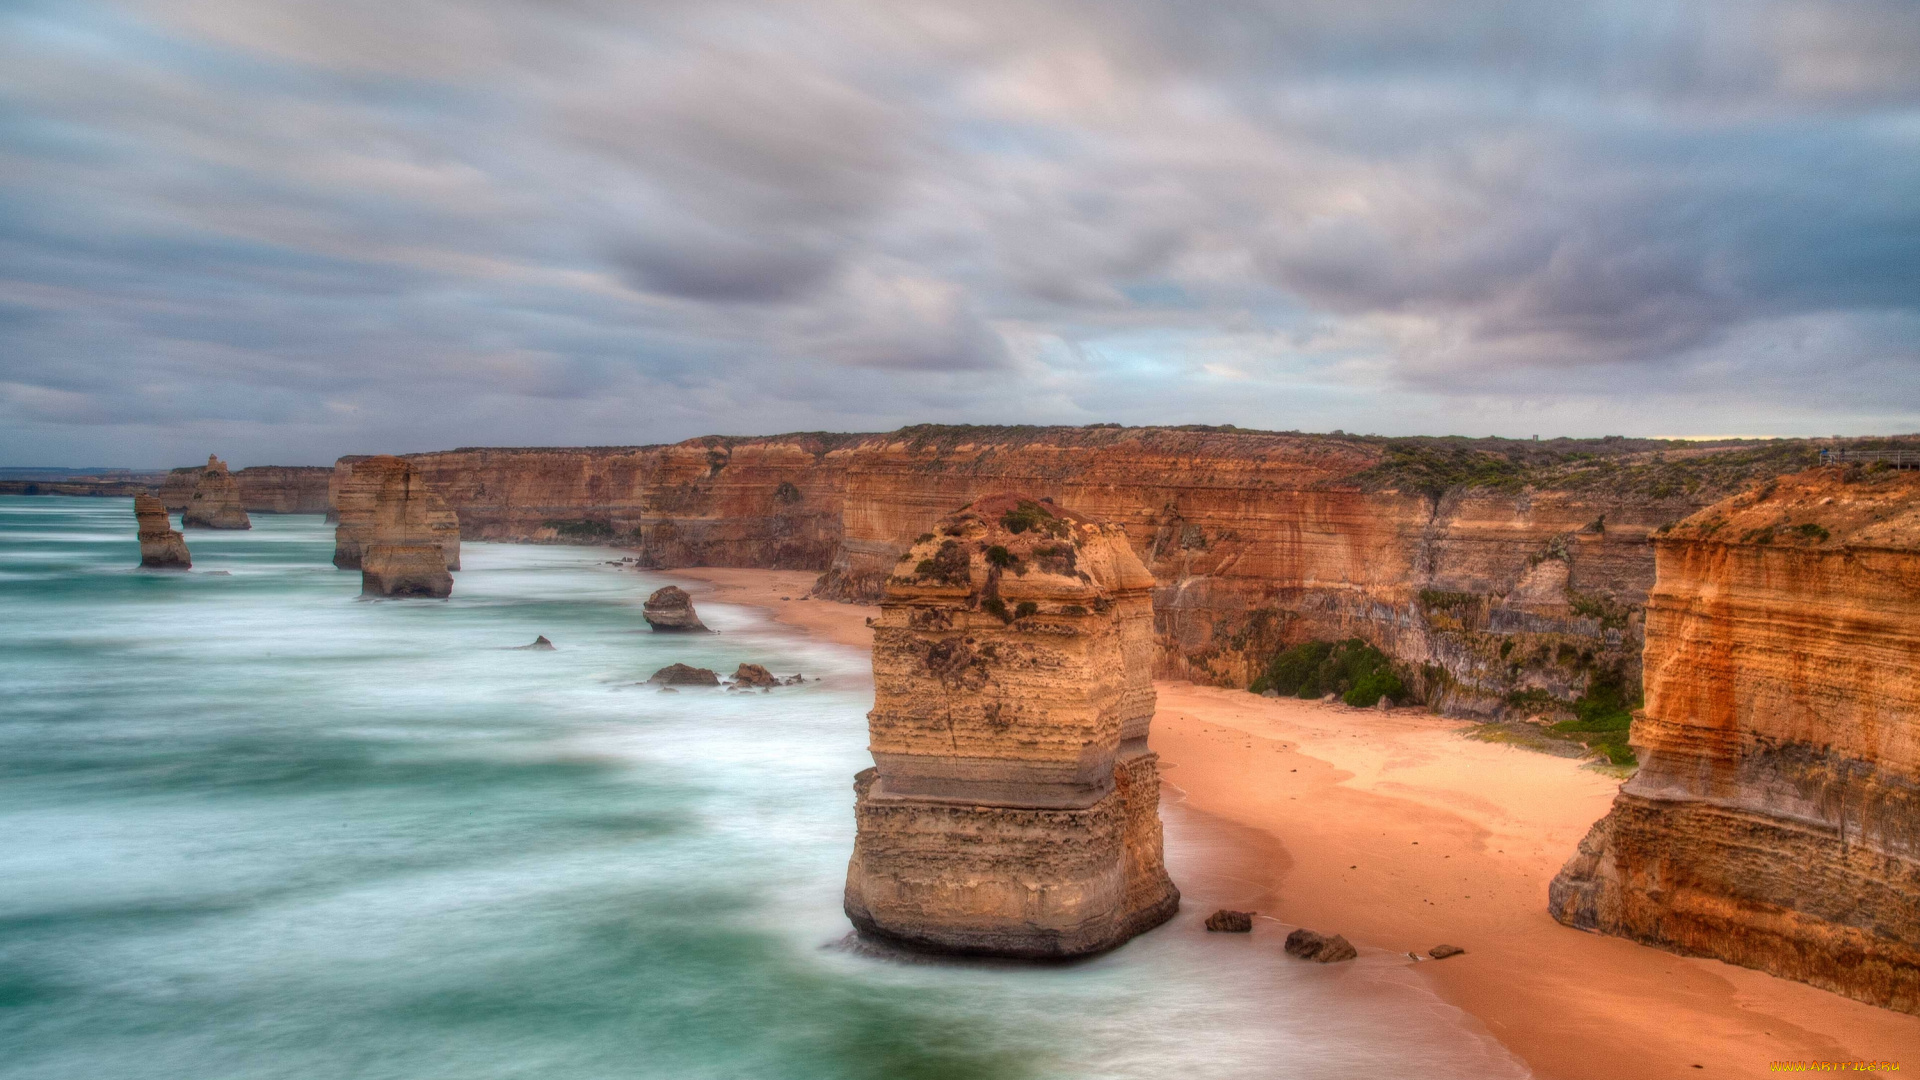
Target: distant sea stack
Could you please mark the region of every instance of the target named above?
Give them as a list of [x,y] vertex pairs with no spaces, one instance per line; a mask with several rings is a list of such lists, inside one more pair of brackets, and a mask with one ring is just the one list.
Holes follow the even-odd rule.
[[1025,958],[1069,957],[1111,948],[1171,917],[1180,897],[1163,868],[1157,757],[1145,745],[1156,698],[1152,686],[1151,578],[1120,532],[1042,499],[1004,493],[981,499],[942,520],[903,556],[887,582],[873,648],[876,701],[869,718],[874,767],[855,778],[857,833],[845,894],[845,910],[860,932],[887,940],[939,951]]
[[[445,546],[445,518],[452,516],[405,462],[388,457],[395,467],[382,466],[356,474],[379,478],[363,529],[359,557],[363,578],[363,596],[444,598],[450,595],[453,583],[448,564],[457,564],[457,547],[451,556]],[[339,530],[348,528],[343,520]]]
[[1920,473],[1831,468],[1796,474],[1703,510],[1655,538],[1657,577],[1646,614],[1645,709],[1635,716],[1630,740],[1644,762],[1550,887],[1550,910],[1561,922],[1688,954],[1708,956],[1813,984],[1890,1009],[1920,1014]]
[[[333,499],[338,518],[334,566],[344,569],[361,569],[363,556],[383,513],[390,515],[393,507],[404,506],[409,530],[424,530],[424,537],[437,543],[442,550],[444,570],[460,570],[460,528],[458,519],[407,460],[385,455],[343,460],[338,467]],[[382,511],[383,499],[388,510]]]
[[182,528],[199,528],[233,530],[251,529],[251,523],[236,484],[225,463],[211,454],[195,481],[195,488],[183,513]]
[[172,529],[167,510],[159,498],[153,495],[142,494],[134,496],[134,508],[141,554],[141,568],[187,570],[191,565],[190,554],[182,534]]
[[652,630],[664,632],[708,632],[706,628],[699,619],[688,594],[677,586],[669,586],[656,591],[648,598],[643,607],[643,617]]
[[[250,513],[315,514],[329,513],[329,486],[334,470],[327,467],[251,466],[232,473],[243,508]],[[174,468],[166,475],[159,494],[169,511],[182,511],[190,505],[203,467]]]

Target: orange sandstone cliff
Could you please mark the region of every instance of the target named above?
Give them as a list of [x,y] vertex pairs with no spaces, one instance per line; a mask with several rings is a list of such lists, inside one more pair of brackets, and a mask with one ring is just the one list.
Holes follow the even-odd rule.
[[210,454],[206,465],[199,470],[192,493],[182,515],[182,527],[235,530],[251,529],[251,523],[243,506],[237,486],[225,463]]
[[1550,908],[1560,921],[1689,954],[1710,956],[1810,983],[1892,1009],[1920,1014],[1920,473],[1824,469],[1788,477],[1700,512],[1655,538],[1658,578],[1647,607],[1644,707],[1630,734],[1643,764],[1550,887]]
[[344,458],[334,472],[333,502],[337,521],[334,566],[344,569],[363,569],[364,554],[382,530],[403,529],[409,543],[430,540],[441,548],[444,570],[459,570],[460,521],[418,469],[405,459],[389,456]]
[[[1654,441],[1388,439],[1189,428],[1000,428],[926,426],[875,435],[794,434],[757,438],[707,437],[668,446],[459,450],[407,456],[431,489],[447,501],[467,538],[620,544],[638,549],[644,566],[708,565],[823,570],[823,596],[877,601],[895,559],[950,509],[992,491],[1023,490],[1117,525],[1154,576],[1155,665],[1162,676],[1244,687],[1277,647],[1310,638],[1365,637],[1403,661],[1424,698],[1453,714],[1494,714],[1541,699],[1570,700],[1602,671],[1638,682],[1642,607],[1654,579],[1650,533],[1768,475],[1803,467],[1811,451],[1799,443],[1690,448]],[[353,459],[341,459],[335,491]]]
[[1172,916],[1180,898],[1163,867],[1157,758],[1146,746],[1156,696],[1151,683],[1151,579],[1121,532],[1044,500],[998,494],[942,519],[904,555],[889,578],[874,641],[875,707],[869,715],[873,767],[856,778],[857,836],[845,890],[845,912],[864,934],[946,951],[1035,958],[1079,955],[1112,947]]
[[141,567],[148,569],[188,569],[191,565],[191,558],[182,534],[172,529],[169,517],[163,503],[156,496],[141,494],[134,496],[137,534],[141,555]]
[[[362,571],[363,596],[446,598],[453,591],[450,570],[458,566],[457,523],[449,533],[450,513],[407,463],[395,458],[375,458],[361,460],[351,479],[354,496],[367,495],[365,513],[356,512],[350,523],[344,518],[336,533],[351,534],[357,546],[357,560]],[[448,549],[449,535],[455,547]]]

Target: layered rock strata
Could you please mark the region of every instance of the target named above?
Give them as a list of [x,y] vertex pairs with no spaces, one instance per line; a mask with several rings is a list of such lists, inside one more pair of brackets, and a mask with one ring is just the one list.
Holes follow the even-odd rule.
[[[885,434],[701,438],[670,446],[456,450],[409,457],[456,512],[469,538],[612,544],[637,547],[641,565],[660,568],[700,565],[825,570],[819,596],[877,601],[896,558],[950,508],[992,491],[1026,490],[1120,527],[1154,577],[1156,664],[1162,676],[1243,687],[1278,647],[1303,640],[1363,637],[1403,662],[1423,699],[1453,714],[1485,715],[1578,696],[1599,672],[1638,681],[1643,606],[1654,576],[1649,534],[1738,489],[1729,478],[1790,471],[1813,452],[1804,446],[1687,448],[1619,439],[1560,444],[1422,442],[1213,429],[1131,428],[955,428],[924,426]],[[1577,465],[1534,475],[1510,463],[1529,454]],[[356,459],[337,465],[336,486]]]
[[[232,473],[243,508],[250,513],[323,514],[329,512],[329,485],[334,469],[327,467],[278,466],[252,466]],[[160,496],[170,511],[184,510],[189,505],[201,467],[170,470],[161,487]]]
[[418,542],[435,542],[442,551],[443,570],[460,569],[460,521],[411,462],[391,455],[356,458],[342,470],[336,470],[333,500],[338,516],[334,565],[343,569],[361,569],[365,551],[380,527],[393,525],[391,515],[401,506],[408,518],[405,525]]
[[182,527],[234,530],[250,529],[251,523],[240,497],[238,488],[225,463],[210,454],[207,464],[199,471],[193,492],[183,513]]
[[141,557],[141,567],[149,569],[188,569],[191,565],[190,555],[182,533],[173,530],[167,510],[159,497],[140,493],[133,498]]
[[689,595],[677,586],[667,586],[652,593],[643,605],[643,617],[651,629],[657,632],[708,632],[698,617]]
[[1549,888],[1550,910],[1562,923],[1768,971],[1892,1009],[1920,1014],[1920,474],[1828,469],[1792,476],[1694,515],[1656,539],[1657,580],[1647,608],[1645,708],[1635,716],[1630,738],[1643,763]]
[[901,558],[889,580],[874,639],[875,707],[869,715],[873,767],[855,779],[857,836],[846,885],[845,910],[860,932],[916,947],[1021,958],[1065,957],[1108,949],[1172,916],[1180,896],[1163,868],[1157,756],[1146,748],[1152,711],[1151,578],[1118,530],[1038,498],[996,494],[942,520]]
[[[405,462],[394,459],[368,459],[370,467],[355,474],[363,482],[377,475],[379,482],[364,520],[356,514],[355,528],[361,529],[359,559],[365,596],[447,598],[453,589],[450,566],[458,563],[457,548],[450,554],[446,546],[446,509]],[[344,520],[336,533],[349,527]]]

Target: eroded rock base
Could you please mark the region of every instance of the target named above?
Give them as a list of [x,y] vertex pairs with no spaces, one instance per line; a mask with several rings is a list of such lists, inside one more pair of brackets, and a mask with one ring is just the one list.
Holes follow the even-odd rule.
[[446,598],[452,592],[453,580],[446,566],[443,548],[439,544],[430,541],[398,544],[374,544],[366,549],[362,558],[362,595],[398,598]]

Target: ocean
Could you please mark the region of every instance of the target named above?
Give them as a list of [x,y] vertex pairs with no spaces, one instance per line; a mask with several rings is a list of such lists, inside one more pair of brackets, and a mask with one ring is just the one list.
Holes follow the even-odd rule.
[[[865,766],[866,656],[779,626],[752,609],[702,603],[712,636],[651,635],[640,602],[668,578],[608,566],[609,549],[467,543],[451,601],[362,601],[358,575],[331,567],[332,529],[318,517],[257,515],[251,532],[189,532],[193,573],[139,572],[131,500],[0,496],[0,1078],[267,1078],[860,1078],[968,1080],[972,1078],[1525,1077],[1525,1067],[1386,956],[1321,968],[1198,927],[1221,884],[1197,868],[1218,834],[1173,802],[1167,807],[1168,865],[1188,900],[1176,921],[1094,960],[1045,966],[895,960],[848,948],[839,897],[852,841],[852,775]],[[728,672],[743,661],[809,680],[768,693],[660,692],[643,680],[675,660]],[[543,634],[555,651],[518,651]]]

